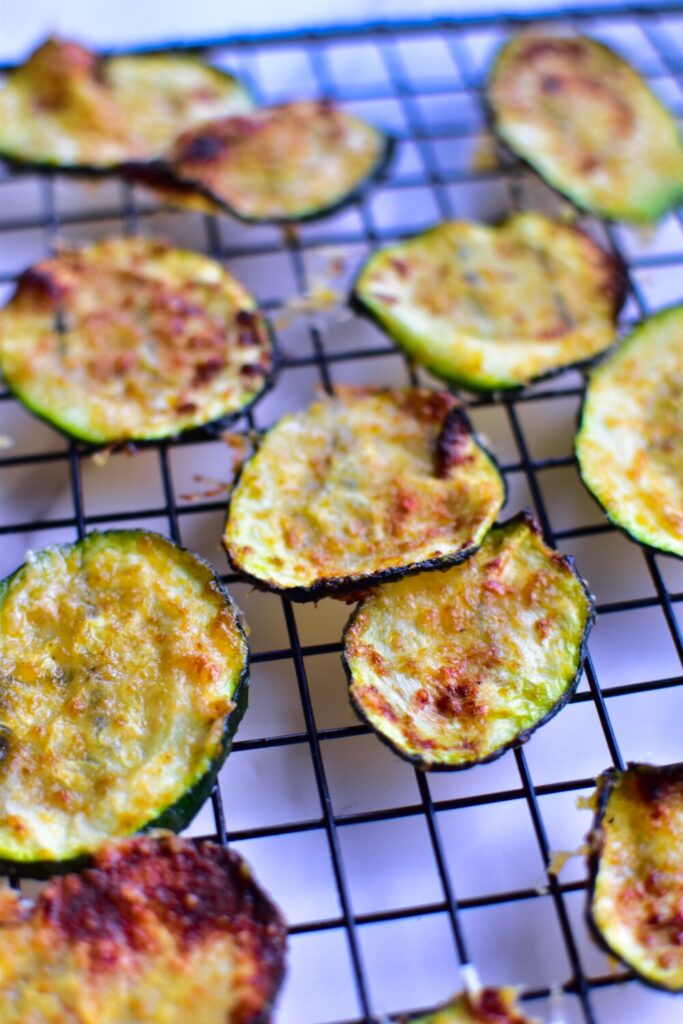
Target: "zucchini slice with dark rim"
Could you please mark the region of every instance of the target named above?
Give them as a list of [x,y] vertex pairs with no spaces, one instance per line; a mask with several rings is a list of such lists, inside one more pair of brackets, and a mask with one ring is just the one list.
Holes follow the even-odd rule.
[[460,769],[491,761],[516,744],[522,743],[565,705],[578,685],[587,637],[593,621],[593,604],[586,585],[569,559],[544,544],[537,525],[529,513],[523,513],[489,532],[478,552],[462,564],[440,572],[428,572],[381,587],[362,600],[344,630],[343,662],[349,681],[350,700],[356,712],[398,755],[428,770]]
[[97,854],[93,867],[79,874],[53,879],[28,908],[11,889],[0,890],[0,996],[4,1024],[26,1024],[29,1020],[49,1024],[88,1020],[103,1024],[154,1024],[265,1024],[281,983],[285,969],[286,925],[281,913],[257,884],[244,861],[235,853],[208,841],[195,845],[176,836],[139,837],[111,844]]
[[[354,198],[369,179],[378,176],[385,167],[392,149],[389,138],[367,122],[324,101],[299,101],[257,110],[248,115],[223,118],[190,130],[178,138],[166,161],[160,163],[157,170],[159,185],[172,184],[175,180],[200,190],[238,218],[247,221],[284,223],[309,219],[329,214]],[[151,167],[146,179],[154,185],[155,169]]]
[[582,479],[611,520],[635,540],[656,549],[683,557],[683,304],[664,310],[643,322],[591,375],[586,389],[575,447]]
[[517,1003],[516,992],[513,988],[485,988],[475,995],[463,991],[447,1003],[427,1013],[414,1016],[400,1016],[392,1019],[397,1024],[535,1024],[532,1020],[522,1013]]
[[591,848],[588,922],[599,943],[628,966],[646,983],[673,992],[683,992],[683,763],[661,767],[631,763],[624,772],[612,768],[599,777],[596,817],[588,840]]
[[162,438],[241,412],[259,397],[269,381],[273,359],[270,333],[250,294],[219,263],[193,252],[170,248],[166,243],[134,237],[107,240],[83,249],[65,250],[25,272],[10,303],[0,314],[0,366],[11,389],[30,409],[70,435],[95,444]]
[[505,500],[505,484],[492,458],[475,440],[461,405],[450,394],[422,389],[382,390],[349,388],[312,405],[308,410],[283,417],[263,438],[257,452],[244,464],[230,501],[223,543],[234,568],[257,584],[301,601],[430,568],[451,564],[466,558],[479,546]]
[[495,131],[512,150],[579,207],[611,219],[643,223],[655,222],[683,200],[683,142],[675,119],[650,90],[638,73],[607,46],[585,37],[546,36],[527,31],[514,37],[502,47],[494,64],[487,87],[487,96],[492,112]]
[[94,532],[75,544],[46,548],[30,555],[26,564],[0,585],[0,861],[31,877],[71,867],[75,859],[87,858],[110,837],[126,836],[148,826],[183,830],[207,797],[246,707],[249,651],[240,617],[214,570],[204,561],[160,535],[139,530]]
[[353,297],[414,359],[445,380],[475,390],[513,388],[593,358],[615,341],[615,319],[623,301],[625,277],[622,266],[581,230],[531,212],[514,216],[497,227],[463,221],[447,222],[372,255],[356,281]]
[[186,54],[154,54],[101,58],[78,43],[52,38],[39,47],[11,76],[0,92],[0,157],[39,166],[103,172],[160,158],[181,132],[211,119],[250,111],[255,105],[244,85],[233,76]]

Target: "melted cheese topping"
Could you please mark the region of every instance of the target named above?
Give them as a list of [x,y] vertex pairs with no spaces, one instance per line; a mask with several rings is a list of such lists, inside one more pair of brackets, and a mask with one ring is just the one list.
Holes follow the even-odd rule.
[[581,231],[532,213],[519,215],[496,228],[468,222],[447,222],[421,235],[383,250],[369,260],[357,283],[356,294],[404,348],[438,375],[476,389],[518,386],[554,370],[594,357],[615,341],[615,315],[621,296],[621,275],[613,259]]
[[576,682],[582,659],[582,643],[590,625],[591,604],[582,583],[562,556],[547,547],[527,518],[517,518],[490,532],[479,551],[465,562],[444,572],[430,572],[382,586],[360,605],[346,630],[344,656],[350,679],[350,696],[359,713],[404,756],[420,761],[425,767],[462,767],[494,757],[537,726],[567,698]]
[[284,921],[252,880],[245,865],[236,857],[207,842],[198,848],[174,839],[139,839],[108,851],[95,869],[52,881],[28,914],[6,889],[0,901],[0,1000],[3,1024],[188,1024],[248,1024],[262,1019],[276,991],[282,974],[285,939]]
[[223,731],[246,666],[247,644],[233,608],[208,566],[162,537],[138,530],[89,535],[82,543],[39,551],[0,589],[0,856],[23,862],[67,859],[96,849],[107,836],[132,834],[179,800],[223,755]]
[[593,921],[611,950],[647,980],[674,990],[683,990],[683,767],[657,768],[646,765],[631,765],[626,772],[614,773],[602,784],[610,787],[595,838],[599,860],[591,906]]
[[117,57],[102,61],[80,45],[52,38],[35,51],[26,64],[16,70],[0,93],[0,150],[15,159],[60,165],[106,167],[129,161],[148,161],[163,154],[179,133],[213,118],[250,111],[254,104],[239,81],[190,57],[175,55]]
[[324,102],[296,102],[256,111],[247,117],[233,117],[207,124],[179,138],[169,164],[179,179],[201,186],[240,217],[258,220],[289,220],[319,214],[347,199],[378,166],[386,152],[387,141],[380,132],[365,122]]
[[549,182],[585,208],[609,217],[637,222],[653,222],[683,199],[683,144],[675,121],[632,67],[605,46],[584,37],[559,37],[523,33],[512,39],[502,50],[491,74],[488,93],[495,117],[497,131],[514,151],[532,164]]
[[308,411],[287,416],[268,432],[254,457],[246,463],[232,496],[224,540],[230,558],[237,569],[276,589],[307,588],[322,584],[341,584],[434,560],[451,561],[478,546],[504,501],[504,486],[497,469],[460,420],[453,421],[457,429],[452,432],[448,416],[460,411],[451,395],[417,390],[353,392],[314,404]]
[[533,1020],[523,1015],[517,1004],[515,989],[509,988],[485,988],[477,995],[461,993],[446,1005],[420,1017],[398,1018],[396,1024],[534,1024]]
[[576,442],[576,451],[583,479],[612,520],[629,532],[636,540],[683,557],[683,305],[664,311],[644,322],[591,376],[585,396],[581,425]]
[[31,408],[74,436],[96,443],[167,436],[240,411],[263,390],[272,362],[270,336],[250,294],[216,262],[194,253],[170,248],[163,243],[131,237],[105,241],[81,250],[67,250],[29,270],[21,279],[15,296],[0,315],[0,365],[11,388]]

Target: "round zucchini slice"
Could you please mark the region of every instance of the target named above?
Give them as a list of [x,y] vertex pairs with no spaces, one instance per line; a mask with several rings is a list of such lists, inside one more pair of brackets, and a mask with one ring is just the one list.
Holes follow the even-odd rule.
[[100,1024],[188,1024],[259,1024],[267,1019],[283,977],[286,946],[286,925],[279,911],[251,876],[249,869],[237,854],[207,841],[196,846],[176,836],[139,837],[110,844],[96,856],[94,866],[84,872],[52,880],[29,907],[11,889],[0,890],[0,994],[4,1024],[63,1024],[67,1021],[91,1021]]
[[0,155],[11,160],[36,165],[86,170],[114,170],[122,165],[155,160],[162,156],[180,133],[213,118],[248,112],[255,105],[244,85],[232,76],[186,55],[158,54],[101,58],[77,43],[51,38],[36,50],[25,64],[15,70],[0,93]]
[[224,537],[228,556],[235,569],[256,583],[301,601],[464,559],[478,547],[505,500],[505,485],[492,459],[473,436],[462,408],[451,395],[419,389],[385,390],[346,389],[337,396],[313,404],[309,410],[284,417],[264,437],[255,455],[245,463],[231,497]]
[[79,543],[40,550],[0,586],[0,859],[19,873],[34,876],[71,866],[75,859],[90,856],[108,837],[125,836],[152,825],[180,831],[189,823],[209,793],[246,706],[248,644],[236,609],[210,565],[160,535],[133,530],[92,533]]
[[589,839],[592,850],[590,861],[591,877],[588,908],[589,923],[600,944],[626,964],[646,983],[674,992],[683,992],[683,763],[664,767],[632,763],[623,771],[610,769],[599,778],[596,819]]
[[345,629],[343,659],[349,682],[349,694],[355,710],[397,754],[425,769],[460,769],[491,761],[516,744],[522,743],[566,704],[579,681],[586,639],[593,620],[592,601],[586,586],[569,560],[543,543],[537,524],[526,512],[489,532],[478,552],[464,563],[440,572],[429,572],[383,586],[363,599]]
[[498,227],[462,221],[449,222],[373,254],[363,269],[355,286],[354,299],[415,359],[443,379],[476,391],[515,387],[595,357],[615,340],[615,317],[623,301],[625,277],[621,265],[580,230],[533,213],[516,215]]
[[519,1008],[515,990],[511,988],[485,988],[475,995],[463,992],[447,1003],[427,1013],[414,1016],[391,1018],[398,1024],[534,1024],[531,1018],[526,1017]]
[[236,116],[214,121],[187,132],[177,140],[168,160],[170,173],[181,181],[199,188],[237,217],[246,221],[291,222],[322,216],[350,201],[369,178],[378,175],[387,162],[391,148],[389,139],[373,126],[325,101],[301,101],[260,109],[246,116]]
[[581,208],[607,218],[638,223],[652,223],[683,201],[683,143],[675,119],[658,100],[634,69],[609,48],[587,37],[546,36],[522,32],[501,48],[486,88],[495,130],[505,143],[554,187]]
[[243,411],[264,391],[273,365],[270,333],[251,296],[220,264],[196,253],[174,249],[159,241],[129,237],[108,240],[83,249],[66,250],[28,270],[20,279],[16,293],[0,316],[0,366],[11,389],[30,409],[70,435],[94,444],[163,438]]
[[579,430],[576,439],[576,452],[583,481],[614,523],[625,530],[634,540],[659,550],[683,557],[683,304],[665,310],[641,323],[614,353],[591,374],[585,394]]

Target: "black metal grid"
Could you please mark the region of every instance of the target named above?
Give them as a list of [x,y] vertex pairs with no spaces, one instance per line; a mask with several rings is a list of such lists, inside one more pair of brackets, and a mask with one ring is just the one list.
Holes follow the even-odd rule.
[[[237,243],[227,244],[215,217],[192,215],[203,227],[206,252],[224,261],[287,253],[297,292],[304,294],[308,286],[307,256],[327,247],[373,246],[415,229],[409,190],[428,190],[436,218],[470,213],[457,199],[457,186],[489,182],[502,186],[507,210],[531,205],[525,191],[533,177],[509,160],[492,170],[478,171],[468,166],[444,169],[438,158],[439,148],[485,130],[476,115],[467,113],[481,105],[482,74],[474,42],[480,30],[510,31],[520,19],[471,19],[208,41],[201,46],[210,60],[216,51],[228,51],[228,64],[239,66],[242,56],[265,59],[295,45],[305,54],[315,93],[348,103],[393,101],[406,126],[399,133],[399,167],[381,183],[381,192],[401,197],[408,220],[397,217],[388,229],[376,215],[371,194],[356,202],[352,229],[336,218],[312,231],[285,232],[264,243],[257,232],[239,231]],[[415,770],[419,801],[357,813],[339,813],[332,799],[323,745],[368,733],[364,725],[318,728],[306,664],[312,656],[339,653],[340,642],[305,644],[300,634],[298,614],[288,600],[272,596],[268,600],[282,603],[287,644],[253,654],[254,664],[287,660],[292,663],[303,716],[303,730],[236,741],[234,752],[300,745],[309,747],[320,813],[300,820],[240,829],[230,828],[230,805],[216,785],[212,797],[216,838],[238,842],[321,829],[326,836],[340,913],[292,926],[293,936],[343,928],[346,936],[360,1021],[370,1021],[381,1010],[372,999],[369,971],[358,934],[364,926],[445,912],[460,964],[471,962],[464,914],[473,909],[542,898],[536,887],[492,892],[473,898],[458,898],[458,879],[449,868],[440,821],[442,812],[524,799],[544,865],[548,865],[552,851],[539,799],[554,794],[578,792],[594,785],[593,776],[536,785],[523,748],[513,752],[519,784],[495,791],[444,799],[435,798],[425,775]],[[354,911],[340,835],[340,828],[422,815],[427,826],[442,895],[437,901],[361,914]],[[216,440],[208,430],[148,446],[157,452],[163,497],[159,505],[89,515],[83,493],[82,464],[90,449],[71,440],[64,449],[0,454],[0,502],[4,469],[33,466],[38,474],[59,463],[68,467],[72,512],[58,518],[0,523],[0,537],[65,528],[80,537],[97,525],[164,518],[170,535],[179,541],[186,517],[223,511],[225,501],[205,499],[189,504],[178,501],[172,474],[172,452],[179,447]],[[544,471],[574,466],[573,455],[533,458],[520,414],[528,403],[580,397],[583,382],[575,373],[518,394],[473,399],[463,396],[473,410],[492,408],[503,410],[517,453],[501,466],[507,477],[523,477],[547,539],[554,544],[615,532],[610,523],[555,529],[540,477]],[[39,177],[40,209],[24,217],[1,212],[0,237],[40,228],[48,249],[69,224],[86,228],[114,220],[127,233],[141,230],[156,211],[125,183],[120,185],[120,203],[62,213],[55,197],[55,176]],[[595,993],[602,988],[623,985],[631,976],[626,972],[591,975],[582,962],[579,940],[566,905],[569,894],[586,889],[585,880],[563,883],[551,874],[546,881],[571,969],[561,986],[578,1001],[579,1018],[589,1024],[608,1023],[595,1007]],[[680,89],[679,113],[683,113],[683,20],[679,41],[663,27],[662,17],[683,14],[683,5],[657,9],[630,7],[601,15],[600,24],[637,28],[659,63],[659,74],[645,54],[644,69]],[[315,369],[324,390],[332,391],[335,368],[369,359],[373,368],[397,350],[386,340],[336,350],[328,345],[325,325],[318,316],[305,319],[311,348],[303,354],[280,351],[283,370]],[[589,652],[586,663],[587,688],[579,690],[572,703],[593,706],[614,766],[625,763],[607,705],[610,697],[643,694],[683,685],[680,674],[622,685],[602,685]],[[589,227],[622,254],[629,269],[631,302],[623,319],[624,326],[652,310],[640,274],[652,269],[673,275],[679,298],[683,295],[683,245],[674,252],[642,256],[624,253],[618,228],[589,222]],[[642,551],[654,592],[650,597],[622,598],[597,604],[599,616],[651,608],[660,608],[679,660],[683,665],[683,639],[675,608],[683,594],[668,587],[660,556]],[[443,39],[453,62],[453,77],[438,73],[433,82],[412,77],[396,44],[426,37]],[[376,83],[340,81],[334,74],[329,54],[338,44],[371,45],[385,72]],[[433,123],[425,111],[430,101],[448,99],[464,114]],[[590,33],[598,12],[564,12],[562,20]],[[236,432],[263,428],[258,407],[233,425]],[[400,159],[410,146],[422,169],[402,172]],[[533,1001],[550,996],[549,984],[527,990],[523,998]],[[266,298],[262,305],[277,318],[280,302]],[[406,379],[415,382],[423,376],[406,362]],[[3,187],[18,179],[7,171],[0,181],[0,209]],[[15,401],[0,385],[0,404]],[[252,61],[251,76],[258,97],[260,89]],[[227,572],[223,578],[231,585],[239,578]],[[476,214],[494,216],[502,211],[486,209]],[[14,275],[4,274],[0,283],[10,284]],[[680,210],[673,216],[683,228]],[[590,565],[582,566],[590,581]]]

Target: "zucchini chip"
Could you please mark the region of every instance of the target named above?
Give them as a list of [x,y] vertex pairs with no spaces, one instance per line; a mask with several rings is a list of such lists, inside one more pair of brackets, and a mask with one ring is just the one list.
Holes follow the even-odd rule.
[[446,380],[473,390],[512,388],[593,358],[615,341],[615,318],[623,300],[625,276],[620,265],[581,230],[551,220],[537,213],[517,214],[498,227],[462,221],[447,222],[417,236],[379,251],[368,260],[355,286],[354,297],[409,355]]
[[139,530],[91,533],[82,541],[33,553],[23,567],[0,584],[0,859],[20,873],[35,877],[70,867],[74,859],[90,856],[109,837],[126,836],[151,825],[179,830],[186,827],[208,795],[246,706],[248,644],[237,612],[211,566],[160,535]]
[[255,105],[245,87],[235,78],[188,55],[160,54],[101,58],[77,43],[51,38],[35,51],[25,64],[15,70],[0,93],[0,155],[11,160],[41,166],[88,170],[111,170],[127,164],[143,163],[160,158],[180,133],[214,118],[247,112]]
[[265,435],[255,455],[245,463],[231,497],[223,542],[233,567],[257,584],[299,600],[315,599],[324,594],[460,561],[476,550],[504,502],[505,485],[493,461],[475,439],[460,404],[449,394],[417,389],[393,390],[345,389],[336,396],[313,404],[309,410],[284,417]]
[[579,207],[609,219],[651,224],[683,200],[683,143],[675,119],[658,100],[635,70],[608,47],[585,37],[546,36],[523,32],[503,46],[495,63],[486,89],[496,131],[505,143],[554,187]]
[[632,763],[623,771],[609,769],[599,779],[596,819],[589,839],[592,852],[590,860],[591,878],[588,911],[589,924],[601,945],[624,962],[646,983],[674,992],[683,992],[683,764],[661,767]]
[[592,602],[586,586],[569,560],[543,543],[538,526],[529,513],[523,513],[489,532],[478,552],[464,563],[440,572],[430,572],[383,586],[365,598],[352,615],[344,633],[343,659],[353,708],[397,754],[425,769],[460,769],[491,761],[516,744],[522,743],[566,704],[579,681],[586,639],[593,620]]
[[3,1024],[63,1024],[67,1021],[106,1024],[254,1024],[265,1021],[283,978],[287,930],[280,912],[256,883],[238,854],[206,841],[196,846],[174,836],[160,835],[111,843],[97,855],[94,866],[84,872],[52,880],[29,907],[11,889],[0,890],[0,996]]
[[227,117],[188,131],[177,140],[168,161],[171,174],[180,181],[199,188],[237,217],[246,221],[291,222],[322,216],[351,200],[366,181],[384,169],[391,148],[389,139],[373,126],[325,101],[301,101],[258,110],[246,116]]
[[68,434],[94,444],[161,438],[236,414],[254,402],[266,386],[272,366],[271,336],[251,296],[219,263],[193,252],[174,249],[158,241],[130,237],[111,239],[79,250],[64,250],[30,269],[21,277],[15,295],[0,316],[0,366],[11,389],[26,406]]
[[532,1020],[524,1015],[519,1008],[515,990],[511,988],[485,988],[475,995],[463,991],[447,1003],[427,1013],[416,1016],[400,1016],[394,1019],[396,1024],[535,1024]]
[[611,520],[637,541],[659,550],[683,557],[683,304],[665,310],[642,322],[611,356],[592,373],[585,393],[579,430],[576,439],[576,452],[583,481]]

